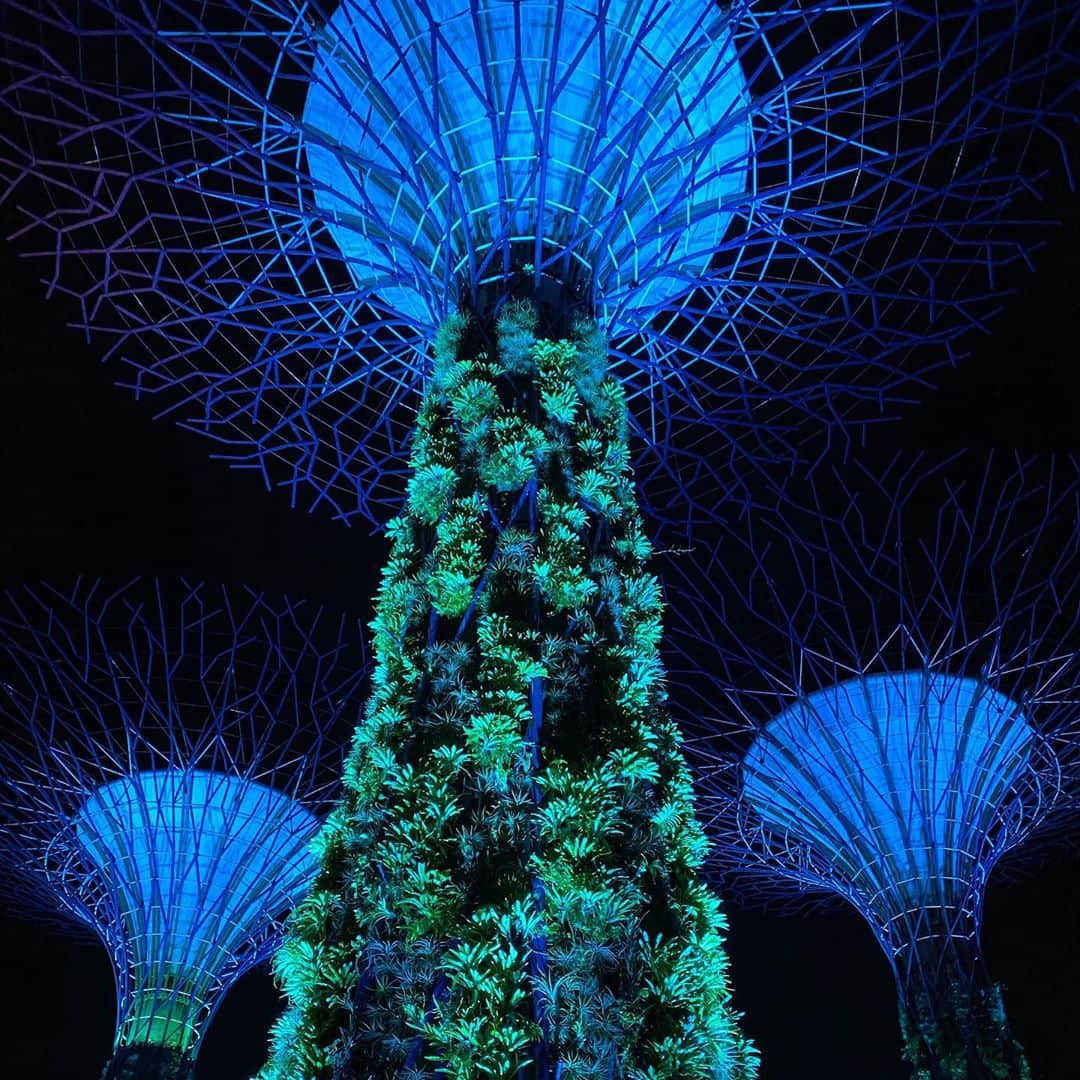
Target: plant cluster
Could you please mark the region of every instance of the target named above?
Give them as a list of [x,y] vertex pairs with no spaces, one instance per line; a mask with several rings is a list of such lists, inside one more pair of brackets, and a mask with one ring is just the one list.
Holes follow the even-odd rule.
[[595,325],[581,321],[561,340],[538,337],[538,314],[530,303],[509,303],[489,336],[478,321],[452,314],[436,339],[432,376],[414,435],[407,506],[388,528],[391,545],[372,624],[376,662],[372,695],[347,760],[344,798],[318,837],[322,871],[309,898],[296,912],[274,969],[292,1004],[277,1026],[266,1080],[378,1077],[523,1080],[713,1080],[753,1076],[757,1057],[738,1031],[730,999],[720,906],[698,878],[705,851],[678,733],[666,713],[660,641],[662,599],[633,492],[624,391],[606,373],[607,345]]
[[195,1063],[189,1054],[168,1046],[149,1043],[138,1043],[119,1047],[103,1072],[101,1080],[192,1080],[195,1074]]
[[1014,1077],[1031,1080],[1031,1071],[1022,1049],[1012,1035],[1005,1011],[1000,985],[984,980],[965,980],[961,972],[946,984],[946,1002],[935,1001],[929,992],[922,990],[912,994],[900,1013],[905,1059],[913,1068],[913,1080],[966,1080],[970,1077],[984,1077],[988,1080],[1009,1080]]

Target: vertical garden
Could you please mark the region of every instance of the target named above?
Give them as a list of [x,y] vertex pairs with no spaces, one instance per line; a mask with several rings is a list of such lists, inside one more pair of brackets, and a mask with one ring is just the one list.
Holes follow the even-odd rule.
[[1071,98],[1056,75],[1069,66],[1077,17],[1064,0],[897,2],[566,0],[9,0],[0,29],[7,82],[0,99],[16,128],[2,155],[3,190],[26,220],[20,235],[125,383],[233,462],[344,520],[375,524],[390,542],[373,615],[375,676],[347,756],[341,801],[317,835],[318,875],[274,964],[290,1003],[276,1028],[265,1080],[744,1080],[758,1065],[733,1006],[720,905],[704,876],[707,847],[660,657],[663,587],[650,569],[651,538],[690,539],[748,508],[757,477],[814,459],[828,440],[854,437],[961,352],[963,339],[1000,305],[1002,271],[1024,260],[1028,200]]
[[645,566],[650,551],[633,491],[624,392],[606,373],[606,342],[593,323],[581,319],[561,328],[530,302],[511,302],[488,324],[465,315],[448,318],[437,339],[430,388],[417,422],[405,510],[389,526],[392,547],[376,603],[374,687],[346,769],[346,796],[320,837],[324,868],[274,966],[295,1005],[277,1026],[273,1076],[445,1075],[451,1077],[740,1077],[754,1075],[754,1057],[732,1015],[718,899],[699,881],[705,846],[677,733],[664,708],[660,584]]

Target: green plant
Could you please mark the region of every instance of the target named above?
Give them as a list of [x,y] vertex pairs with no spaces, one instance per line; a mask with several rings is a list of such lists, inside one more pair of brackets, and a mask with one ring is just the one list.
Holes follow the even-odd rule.
[[579,323],[561,340],[537,339],[537,313],[529,304],[510,304],[487,342],[482,327],[453,315],[437,337],[432,379],[418,420],[406,507],[388,529],[391,545],[372,625],[377,664],[371,698],[348,757],[344,799],[317,841],[323,869],[308,901],[296,912],[275,968],[292,1004],[278,1025],[267,1080],[337,1077],[544,1078],[622,1077],[626,1080],[705,1080],[753,1076],[756,1056],[738,1031],[730,1001],[720,905],[697,878],[705,849],[677,731],[667,716],[660,656],[662,601],[634,497],[625,402],[619,385],[605,375],[606,345],[594,325]]

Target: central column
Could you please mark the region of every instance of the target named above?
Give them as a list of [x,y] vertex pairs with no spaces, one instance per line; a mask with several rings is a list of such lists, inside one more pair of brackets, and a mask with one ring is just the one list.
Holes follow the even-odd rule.
[[372,695],[345,769],[345,798],[319,839],[324,869],[276,963],[278,973],[295,1004],[279,1026],[271,1077],[546,1080],[650,1074],[660,1080],[702,1080],[753,1075],[754,1055],[738,1034],[730,1004],[718,901],[697,879],[705,848],[677,732],[664,709],[660,586],[644,566],[650,553],[633,491],[624,391],[607,373],[607,341],[570,289],[528,270],[492,299],[479,294],[475,312],[451,315],[436,337],[430,382],[417,421],[405,510],[388,528],[391,544],[373,623],[376,666]]
[[976,919],[966,910],[944,906],[913,913],[905,935],[905,944],[895,956],[894,967],[897,977],[906,1060],[913,1066],[916,1080],[1031,1080],[1031,1072],[1019,1043],[1014,1039],[1006,1014],[1000,986],[992,981],[982,953]]

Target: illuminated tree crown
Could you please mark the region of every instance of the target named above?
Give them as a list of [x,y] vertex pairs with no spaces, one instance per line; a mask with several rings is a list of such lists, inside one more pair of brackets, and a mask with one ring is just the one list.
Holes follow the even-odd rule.
[[203,1036],[227,990],[243,973],[266,960],[280,940],[284,918],[309,888],[317,865],[308,847],[336,792],[340,753],[335,750],[355,706],[366,655],[356,629],[306,606],[196,585],[132,584],[111,593],[102,585],[80,583],[68,592],[48,587],[19,589],[0,598],[0,850],[4,899],[15,911],[99,938],[109,952],[118,988],[114,1054],[104,1075],[111,1080],[188,1080]]
[[904,456],[878,475],[863,469],[821,469],[800,486],[784,485],[773,500],[711,547],[668,559],[673,683],[712,848],[713,865],[747,898],[840,897],[861,913],[880,944],[896,979],[906,1056],[921,1080],[1023,1080],[1031,1075],[1005,1015],[1002,991],[987,972],[980,942],[986,884],[999,861],[1076,816],[1080,659],[1080,474],[1076,460],[992,459],[979,472],[965,459],[929,464]]
[[1031,214],[1016,207],[1060,157],[1059,128],[1075,116],[1075,81],[1060,75],[1074,60],[1079,13],[1069,0],[833,0],[686,0],[342,0],[147,0],[7,0],[0,28],[0,58],[10,75],[0,100],[17,122],[0,158],[0,178],[28,220],[21,242],[49,261],[49,285],[72,296],[129,385],[156,408],[212,439],[215,451],[343,517],[383,523],[402,503],[412,427],[431,368],[430,343],[443,318],[518,274],[560,280],[583,301],[608,337],[608,366],[626,391],[641,498],[653,519],[682,525],[715,519],[729,491],[746,483],[740,464],[793,455],[807,437],[845,421],[875,420],[929,369],[963,355],[963,337],[999,306],[1002,268],[1026,258]]

